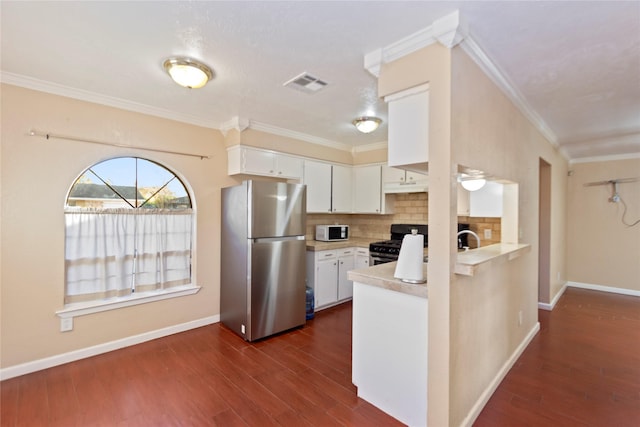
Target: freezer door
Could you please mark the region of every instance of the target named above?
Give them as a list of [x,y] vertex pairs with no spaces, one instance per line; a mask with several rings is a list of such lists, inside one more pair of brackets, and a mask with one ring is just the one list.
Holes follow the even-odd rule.
[[261,338],[299,326],[304,325],[306,312],[305,303],[305,280],[306,272],[305,253],[306,243],[303,236],[294,238],[282,239],[256,239],[251,243],[250,278],[250,297],[249,330],[245,339],[251,341]]
[[249,238],[275,237],[305,235],[306,231],[306,186],[298,184],[291,184],[278,182],[258,181],[249,181],[249,221],[248,228]]

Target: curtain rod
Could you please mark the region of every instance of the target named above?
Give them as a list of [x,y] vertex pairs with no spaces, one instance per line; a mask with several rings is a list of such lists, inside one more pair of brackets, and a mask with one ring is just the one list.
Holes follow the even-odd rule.
[[58,139],[104,145],[123,148],[129,148],[150,151],[171,154],[194,157],[202,159],[209,159],[211,156],[164,150],[144,147],[140,147],[123,144],[114,143],[75,137],[62,135],[53,134],[48,132],[41,132],[34,130],[30,130],[28,135],[43,137],[48,140],[51,139]]

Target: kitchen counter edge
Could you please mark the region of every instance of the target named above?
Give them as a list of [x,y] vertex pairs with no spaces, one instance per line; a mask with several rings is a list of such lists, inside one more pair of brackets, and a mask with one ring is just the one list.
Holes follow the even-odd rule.
[[[390,262],[361,269],[352,270],[347,273],[347,278],[352,281],[382,288],[398,292],[423,298],[428,298],[427,283],[417,284],[405,283],[398,279],[394,278],[394,275],[397,262]],[[423,273],[426,280],[427,275],[427,264],[423,263]]]
[[473,276],[476,270],[482,265],[506,257],[509,261],[518,257],[532,249],[530,244],[517,243],[499,243],[463,252],[458,253],[454,273],[462,275]]
[[306,239],[306,251],[313,251],[336,250],[340,249],[356,247],[369,249],[369,244],[375,242],[380,241],[380,239],[354,238],[350,238],[349,240],[343,241],[331,241],[329,242]]

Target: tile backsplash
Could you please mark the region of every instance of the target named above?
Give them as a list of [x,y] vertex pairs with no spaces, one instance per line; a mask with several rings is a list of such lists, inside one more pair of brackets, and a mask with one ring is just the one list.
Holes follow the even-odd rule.
[[[395,194],[388,197],[395,197],[394,210],[393,214],[380,215],[376,214],[307,214],[307,239],[313,239],[315,235],[315,226],[323,224],[345,224],[350,226],[351,237],[385,240],[390,238],[390,225],[394,223],[404,223],[427,224],[428,216],[428,208],[427,193],[409,193],[405,194]],[[501,222],[500,218],[484,218],[460,216],[457,220],[462,223],[469,223],[471,230],[477,233],[481,240],[481,247],[500,242],[500,228]],[[485,239],[483,232],[487,229],[491,229],[491,239]],[[469,242],[471,247],[475,247],[475,238],[470,238]]]

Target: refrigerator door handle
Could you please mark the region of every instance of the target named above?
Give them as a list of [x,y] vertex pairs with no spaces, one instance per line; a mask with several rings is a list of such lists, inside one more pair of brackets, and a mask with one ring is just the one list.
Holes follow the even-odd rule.
[[305,236],[284,236],[282,237],[275,237],[257,238],[251,239],[252,242],[257,243],[267,243],[285,241],[290,241],[305,240]]

